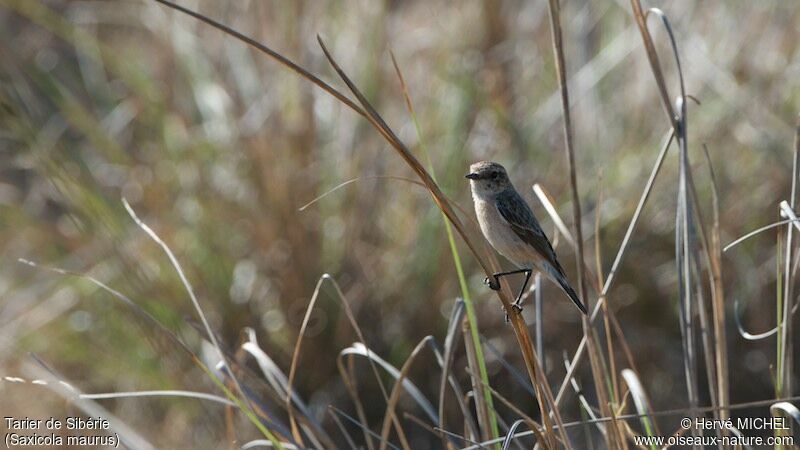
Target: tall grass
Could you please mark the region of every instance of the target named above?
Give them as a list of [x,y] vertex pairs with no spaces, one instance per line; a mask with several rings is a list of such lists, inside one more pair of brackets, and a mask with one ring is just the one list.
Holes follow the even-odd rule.
[[[692,9],[645,10],[637,0],[611,13],[552,0],[547,3],[550,53],[526,46],[542,62],[534,78],[519,75],[495,45],[504,41],[505,15],[489,2],[478,2],[490,35],[480,57],[483,81],[470,79],[475,60],[421,76],[413,51],[403,46],[413,36],[384,29],[386,17],[410,5],[366,6],[356,11],[339,4],[252,5],[268,26],[253,28],[241,5],[198,4],[190,7],[164,0],[134,5],[151,19],[141,27],[169,42],[156,58],[163,66],[144,69],[96,32],[106,5],[66,5],[2,0],[12,26],[36,25],[73,50],[83,85],[53,74],[46,51],[33,63],[15,61],[4,71],[2,129],[28,166],[40,171],[55,203],[39,211],[69,210],[50,227],[31,220],[13,223],[33,241],[53,230],[67,237],[63,266],[91,267],[85,273],[55,268],[80,295],[96,297],[90,288],[121,301],[122,309],[97,302],[80,308],[101,314],[114,339],[103,341],[82,331],[76,340],[102,343],[120,364],[135,365],[143,357],[122,355],[121,348],[147,348],[143,341],[157,341],[152,383],[164,382],[157,374],[188,371],[186,390],[154,389],[97,394],[58,390],[91,370],[82,354],[52,361],[79,369],[50,372],[50,388],[100,414],[95,402],[133,397],[184,398],[210,402],[203,420],[182,430],[214,430],[194,441],[293,448],[634,448],[634,437],[695,433],[676,426],[681,416],[784,415],[795,420],[792,347],[797,258],[795,233],[799,143],[796,136],[789,199],[774,191],[774,203],[785,220],[756,231],[779,230],[779,246],[724,252],[722,243],[765,223],[751,206],[729,205],[740,193],[731,161],[719,161],[720,133],[709,131],[710,102],[688,108],[701,83],[694,74]],[[535,307],[522,314],[510,309],[512,287],[505,280],[495,296],[479,283],[501,267],[474,225],[461,175],[468,163],[485,155],[481,145],[509,160],[531,158],[531,167],[549,160],[541,155],[563,143],[565,158],[553,162],[533,191],[557,230],[554,240],[562,260],[576,257],[570,271],[591,311],[578,334],[573,316],[560,317],[560,299],[547,283],[535,282]],[[599,118],[629,150],[606,150],[616,144],[591,141],[585,103],[608,87],[599,79],[588,89],[573,72],[585,42],[575,34],[594,13],[597,20],[622,21],[640,36],[629,57],[652,75],[627,80],[597,101],[631,103],[614,111],[636,119],[616,127],[612,113]],[[743,341],[762,346],[770,345],[773,399],[756,396],[735,374]],[[739,318],[730,304],[746,280],[764,275],[763,264],[780,268],[756,293],[776,291],[775,317],[751,311]],[[521,114],[563,121],[560,138],[539,129],[511,106],[521,91],[535,99],[552,94],[560,103],[560,113],[528,108]],[[352,20],[401,48],[385,76],[380,40],[357,46]],[[27,377],[41,376],[53,352],[25,365]],[[742,324],[775,319],[773,331],[748,334]],[[130,448],[151,448],[141,431],[123,433]],[[21,285],[42,286],[52,275],[27,272]],[[425,57],[446,66],[457,46]],[[593,188],[595,167],[604,166],[603,196]],[[655,161],[643,155],[667,128]],[[133,224],[159,245],[166,258],[130,229]],[[37,259],[55,259],[45,245],[31,245]],[[62,324],[67,335],[84,316],[78,313]],[[544,6],[525,11],[544,23]],[[774,53],[799,54],[791,42]],[[300,20],[306,17],[334,18],[331,24]],[[739,323],[739,336],[727,331],[731,320]],[[0,335],[8,343],[19,325]],[[120,207],[119,193],[133,200]],[[747,212],[748,222],[730,220]],[[615,255],[607,271],[604,255]],[[425,90],[425,79],[440,89]],[[136,28],[133,16],[121,20]],[[673,145],[678,158],[666,158]],[[561,219],[566,204],[572,217]]]

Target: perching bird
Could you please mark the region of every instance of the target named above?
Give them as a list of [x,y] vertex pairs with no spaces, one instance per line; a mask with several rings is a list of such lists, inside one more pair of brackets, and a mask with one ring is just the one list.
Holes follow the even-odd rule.
[[519,273],[525,273],[526,278],[513,306],[521,311],[520,303],[533,269],[538,270],[561,287],[561,288],[583,313],[587,315],[587,310],[569,283],[552,246],[526,202],[517,192],[509,179],[505,168],[497,163],[484,161],[472,164],[466,178],[470,179],[471,189],[478,222],[485,237],[497,251],[517,266],[518,270],[495,273],[484,281],[494,290],[499,290],[499,277]]

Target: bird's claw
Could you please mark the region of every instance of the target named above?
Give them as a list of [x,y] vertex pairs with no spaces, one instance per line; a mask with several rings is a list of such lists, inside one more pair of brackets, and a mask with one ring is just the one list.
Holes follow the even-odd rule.
[[[511,309],[517,314],[521,314],[522,310],[523,310],[522,306],[515,302],[511,304]],[[508,311],[506,311],[505,318],[505,322],[508,323],[510,322],[509,315]]]
[[499,290],[500,286],[499,282],[496,277],[489,277],[487,276],[484,280],[484,284],[486,284],[491,289],[495,291]]

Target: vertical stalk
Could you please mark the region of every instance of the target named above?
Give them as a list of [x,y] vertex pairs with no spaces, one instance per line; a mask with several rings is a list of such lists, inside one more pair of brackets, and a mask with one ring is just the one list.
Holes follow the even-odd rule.
[[[576,244],[576,261],[577,281],[580,297],[591,311],[591,303],[588,298],[585,281],[586,276],[583,253],[583,239],[580,200],[577,179],[573,140],[573,133],[569,103],[569,98],[560,15],[560,6],[558,0],[548,0],[551,34],[555,63],[560,93],[564,124],[563,128],[565,143],[565,150],[570,180],[571,194],[573,209],[574,232]],[[604,382],[607,378],[601,362],[602,356],[596,347],[589,318],[585,315],[582,319],[583,332],[586,337],[595,388],[597,392],[599,405],[604,415],[612,418],[611,428],[614,432],[606,434],[608,448],[617,448],[617,443],[623,438],[616,433],[618,428],[609,407],[608,396]]]

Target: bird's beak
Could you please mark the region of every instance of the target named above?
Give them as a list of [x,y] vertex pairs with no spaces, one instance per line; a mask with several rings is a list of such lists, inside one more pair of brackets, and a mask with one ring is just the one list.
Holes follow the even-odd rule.
[[479,175],[476,173],[470,173],[465,176],[465,177],[471,180],[475,180],[479,178]]

